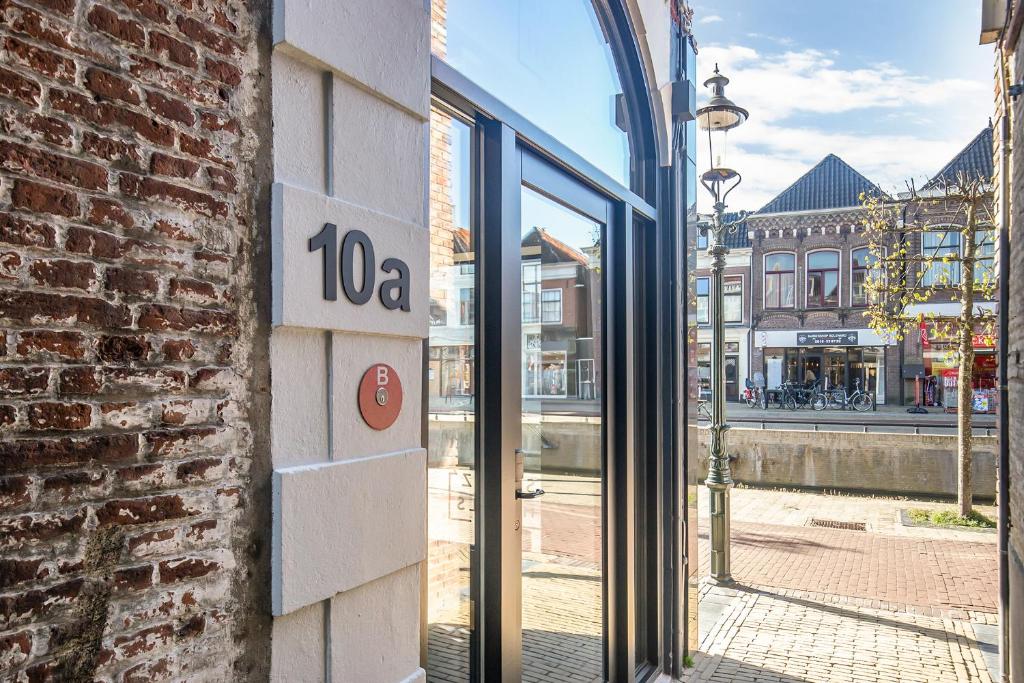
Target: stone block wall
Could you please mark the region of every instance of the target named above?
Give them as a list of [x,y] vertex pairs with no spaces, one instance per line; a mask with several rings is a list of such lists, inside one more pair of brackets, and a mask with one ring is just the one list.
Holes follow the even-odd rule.
[[253,177],[257,21],[241,0],[6,0],[0,4],[0,680],[224,680],[255,675],[243,648],[242,633],[252,638],[259,611],[248,603],[250,556],[263,552],[252,542],[251,497],[253,390],[255,204]]

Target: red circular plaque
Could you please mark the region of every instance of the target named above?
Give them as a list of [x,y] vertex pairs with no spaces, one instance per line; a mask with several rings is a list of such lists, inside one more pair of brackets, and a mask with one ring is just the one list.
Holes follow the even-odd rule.
[[374,430],[383,430],[391,426],[396,420],[401,409],[403,394],[400,378],[393,368],[385,364],[380,363],[372,366],[364,373],[359,386],[358,398],[359,408],[364,421]]

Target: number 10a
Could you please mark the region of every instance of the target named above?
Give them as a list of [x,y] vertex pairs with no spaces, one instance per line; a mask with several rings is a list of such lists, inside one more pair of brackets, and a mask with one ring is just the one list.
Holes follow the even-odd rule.
[[[309,239],[308,251],[313,252],[322,250],[323,299],[336,302],[339,279],[346,298],[354,304],[363,305],[372,297],[376,279],[376,264],[373,243],[367,233],[354,229],[346,233],[342,241],[339,254],[337,226],[327,222],[318,233]],[[396,258],[386,258],[380,266],[383,273],[398,273],[396,277],[381,282],[379,292],[380,301],[387,310],[410,311],[409,292],[409,269],[405,262]],[[362,281],[357,287],[355,275],[356,254],[357,246],[361,253]]]

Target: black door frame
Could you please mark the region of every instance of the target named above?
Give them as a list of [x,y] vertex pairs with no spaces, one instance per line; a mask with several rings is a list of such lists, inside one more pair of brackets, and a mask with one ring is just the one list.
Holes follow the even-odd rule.
[[[643,226],[645,247],[654,251],[661,216],[653,206],[488,94],[442,60],[432,56],[433,94],[446,106],[475,121],[474,191],[478,230],[477,308],[477,512],[472,585],[474,657],[471,667],[475,680],[519,681],[521,676],[521,503],[515,499],[515,452],[520,442],[520,335],[507,332],[521,323],[520,195],[523,184],[605,224],[605,246],[602,250],[604,347],[604,527],[605,679],[613,681],[645,680],[682,659],[674,646],[682,640],[671,632],[682,606],[671,604],[683,597],[672,592],[644,610],[657,652],[642,651],[638,667],[635,637],[635,558],[634,469],[637,425],[646,432],[644,456],[658,475],[644,482],[646,499],[655,501],[658,512],[678,507],[660,499],[671,488],[663,482],[677,468],[672,439],[661,439],[663,429],[671,430],[673,384],[658,371],[665,363],[646,363],[645,392],[638,403],[634,390],[638,383],[633,355],[638,332],[634,325],[637,226]],[[659,548],[643,571],[651,585],[664,585],[664,576],[684,571],[673,559],[679,551],[663,547],[677,536],[654,523],[644,529],[651,537],[647,546]],[[662,330],[672,311],[651,310],[658,297],[648,296],[645,323]],[[669,343],[656,346],[662,354],[675,354],[679,344]],[[647,289],[659,285],[655,276],[640,285]],[[658,405],[647,405],[656,395]],[[660,659],[664,667],[650,666]]]

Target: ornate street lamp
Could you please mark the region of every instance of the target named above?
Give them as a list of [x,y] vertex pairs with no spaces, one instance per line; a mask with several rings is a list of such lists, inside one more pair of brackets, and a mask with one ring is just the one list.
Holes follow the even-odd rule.
[[[736,220],[728,222],[723,220],[726,196],[741,183],[740,173],[723,165],[728,131],[742,124],[748,117],[748,112],[725,97],[724,88],[730,81],[720,73],[716,64],[713,76],[703,83],[711,89],[711,97],[707,104],[697,110],[697,122],[700,128],[707,131],[711,168],[700,176],[701,183],[714,198],[713,212],[709,221],[699,222],[698,227],[708,238],[707,252],[711,259],[711,311],[712,333],[711,356],[711,410],[709,471],[706,482],[710,494],[711,546],[710,581],[719,584],[732,584],[730,565],[730,491],[733,485],[729,458],[726,448],[726,433],[729,428],[725,417],[725,401],[724,354],[725,344],[723,275],[729,250],[725,243],[725,236],[734,231],[746,218],[747,212],[742,212]],[[720,140],[716,151],[714,139]]]

